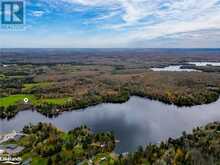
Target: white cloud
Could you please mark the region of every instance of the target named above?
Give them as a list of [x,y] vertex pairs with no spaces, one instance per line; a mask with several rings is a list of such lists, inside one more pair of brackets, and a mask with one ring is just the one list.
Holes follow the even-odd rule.
[[33,11],[32,14],[34,17],[40,17],[44,15],[46,13],[43,11]]
[[[83,5],[87,7],[106,7],[110,9],[117,7],[116,10],[121,9],[121,14],[120,16],[124,23],[116,24],[112,24],[114,25],[108,27],[115,27],[122,28],[130,26],[134,26],[137,24],[139,25],[140,22],[148,24],[146,23],[151,20],[146,17],[154,17],[155,19],[161,21],[156,23],[175,21],[193,22],[198,19],[204,16],[216,16],[217,13],[220,18],[220,5],[216,4],[220,2],[220,0],[162,0],[104,0],[62,0],[70,3],[77,3]],[[102,16],[102,18],[109,18],[109,16],[113,15],[115,11],[113,10],[109,10],[110,13]]]
[[112,12],[111,12],[107,15],[103,15],[95,18],[95,20],[102,20],[109,19],[121,13],[118,11],[114,11]]
[[[200,42],[203,46],[210,43],[214,45],[220,44],[220,35],[215,36],[214,34],[220,33],[220,0],[48,0],[47,2],[51,4],[50,7],[52,6],[58,8],[66,8],[59,6],[64,2],[68,8],[68,11],[74,12],[79,9],[79,12],[85,12],[90,11],[87,9],[106,9],[107,12],[99,13],[97,17],[88,19],[88,24],[97,24],[97,32],[104,29],[111,30],[112,35],[107,36],[102,33],[96,33],[92,36],[87,36],[86,38],[74,37],[74,41],[65,36],[61,37],[60,41],[65,44],[70,44],[66,47],[122,47],[131,46],[138,47],[140,42],[151,45],[149,42],[156,41],[151,43],[157,44],[156,42],[158,38],[166,38],[175,41],[176,39],[187,40],[180,43],[189,47],[191,43],[198,46]],[[41,16],[45,13],[41,11],[37,11],[32,15],[37,16]],[[161,41],[157,45],[163,47],[164,43]],[[49,43],[58,46],[61,42],[57,43]],[[50,41],[46,40],[41,44],[45,44]],[[115,18],[121,21],[114,21]],[[207,31],[205,33],[201,31]]]
[[[149,40],[154,39],[160,37],[172,35],[182,33],[190,33],[196,31],[205,30],[220,29],[220,9],[219,0],[154,0],[105,0],[107,1],[97,0],[92,1],[90,0],[69,0],[69,1],[78,3],[83,5],[92,7],[97,6],[107,6],[110,8],[118,4],[123,12],[120,16],[124,22],[119,23],[115,24],[106,24],[102,25],[102,28],[117,30],[121,30],[130,28],[128,31],[128,36],[124,39],[133,42],[137,40]],[[112,15],[111,13],[109,15],[105,15],[101,18],[107,18]],[[151,19],[146,17],[154,17]]]

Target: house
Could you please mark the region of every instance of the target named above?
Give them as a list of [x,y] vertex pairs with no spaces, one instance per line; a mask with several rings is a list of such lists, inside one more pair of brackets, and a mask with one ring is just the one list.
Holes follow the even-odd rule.
[[17,154],[24,150],[24,147],[18,146],[15,144],[6,144],[8,145],[4,145],[0,146],[0,151],[1,149],[2,153],[9,153],[7,154],[11,155]]
[[0,135],[0,144],[6,142],[10,140],[15,140],[15,141],[19,140],[23,135],[24,137],[24,134],[20,133],[15,132],[17,131],[12,131],[11,133]]

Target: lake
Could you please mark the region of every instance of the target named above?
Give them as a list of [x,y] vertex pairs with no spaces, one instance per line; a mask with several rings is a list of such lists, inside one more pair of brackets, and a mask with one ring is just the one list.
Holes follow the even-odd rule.
[[216,66],[220,66],[220,62],[190,62],[187,64],[192,64],[198,66],[209,66],[207,65]]
[[126,103],[120,104],[102,104],[77,111],[65,112],[56,118],[50,119],[34,111],[22,111],[14,118],[10,120],[0,120],[0,132],[6,132],[14,130],[20,131],[26,124],[30,123],[44,122],[51,123],[60,128],[66,131],[84,124],[91,128],[94,132],[109,131],[113,131],[116,137],[120,141],[117,145],[115,151],[119,153],[137,150],[138,145],[145,145],[151,143],[157,143],[170,137],[175,138],[181,136],[183,131],[191,132],[192,128],[207,124],[207,123],[220,120],[220,101],[206,105],[179,108],[173,105],[167,105],[158,101],[155,101],[144,98],[136,97],[131,97]]
[[162,68],[151,68],[152,71],[170,71],[183,72],[183,71],[188,72],[199,72],[199,70],[191,69],[184,69],[180,68],[183,66],[181,65],[174,65],[170,66]]

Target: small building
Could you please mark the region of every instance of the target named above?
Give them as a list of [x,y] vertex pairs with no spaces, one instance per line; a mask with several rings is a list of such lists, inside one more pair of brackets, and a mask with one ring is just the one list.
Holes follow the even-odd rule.
[[5,134],[0,135],[0,144],[6,142],[10,140],[15,140],[15,141],[19,140],[23,135],[24,137],[24,134],[20,133],[15,132],[17,131],[12,131],[11,133]]
[[9,144],[5,145],[1,145],[0,147],[0,150],[4,152],[2,153],[9,153],[7,154],[11,155],[17,154],[24,150],[24,147],[18,146],[15,144]]

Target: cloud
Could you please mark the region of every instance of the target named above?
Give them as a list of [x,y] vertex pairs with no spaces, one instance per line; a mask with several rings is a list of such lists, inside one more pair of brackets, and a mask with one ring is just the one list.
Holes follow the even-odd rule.
[[100,16],[95,18],[95,20],[104,20],[109,19],[120,14],[120,12],[118,11],[114,11],[112,12],[108,13],[110,14]]
[[[123,47],[130,46],[137,47],[141,45],[146,46],[152,45],[159,46],[174,44],[176,40],[181,41],[180,46],[184,45],[191,46],[186,42],[199,46],[196,42],[204,46],[206,44],[210,46],[211,42],[215,46],[220,43],[220,39],[213,34],[220,34],[220,0],[46,0],[39,0],[37,4],[44,4],[43,7],[32,13],[32,17],[40,17],[44,15],[44,11],[49,15],[62,15],[62,19],[68,21],[64,23],[65,27],[58,27],[63,23],[61,19],[60,22],[57,29],[62,28],[67,29],[74,34],[78,31],[83,31],[84,37],[74,36],[70,39],[68,35],[62,34],[61,40],[63,44],[68,44],[67,47],[73,45],[76,47],[101,47]],[[48,23],[48,29],[50,29],[50,19],[44,21]],[[56,44],[52,42],[55,46],[59,46],[60,42]],[[46,44],[47,40],[45,39],[42,43]],[[46,12],[46,10],[50,10],[50,12]],[[36,4],[32,3],[33,7]]]
[[[69,3],[73,3],[80,4],[87,7],[105,7],[112,10],[109,11],[114,13],[115,11],[120,9],[122,12],[121,18],[126,22],[133,22],[137,21],[142,18],[148,14],[151,14],[151,12],[149,12],[142,6],[144,5],[148,5],[152,3],[147,3],[146,4],[147,0],[104,0],[106,1],[100,0],[62,0]],[[110,14],[107,15],[111,15],[111,12]]]
[[[101,28],[115,30],[119,30],[128,29],[128,35],[127,40],[131,40],[132,42],[136,40],[149,40],[154,39],[160,37],[172,35],[182,33],[190,33],[196,31],[205,30],[220,29],[220,9],[219,0],[184,0],[180,1],[176,0],[113,0],[115,1],[108,0],[104,1],[100,0],[96,0],[92,1],[88,0],[69,0],[69,2],[83,4],[81,5],[92,7],[103,6],[111,8],[118,5],[122,12],[120,16],[123,21],[119,23],[113,24],[109,24],[108,22],[100,27]],[[98,18],[106,19],[111,17],[114,15],[114,11]]]
[[[220,14],[220,6],[219,4],[220,0],[180,0],[182,1],[176,0],[104,0],[106,1],[100,0],[62,0],[69,3],[75,3],[80,4],[84,6],[92,8],[95,7],[103,7],[111,9],[121,10],[121,14],[119,17],[124,21],[118,24],[113,24],[111,27],[125,28],[129,26],[133,26],[138,25],[140,22],[145,23],[152,20],[146,19],[149,17],[154,17],[155,20],[160,21],[158,23],[174,21],[174,20],[179,21],[192,22],[196,20],[205,15],[216,16],[213,14]],[[106,18],[106,20],[110,16],[114,15],[115,11],[113,10],[109,10],[110,13],[105,14],[100,18]]]
[[32,14],[32,16],[36,17],[40,17],[44,15],[46,13],[43,11],[33,11]]

